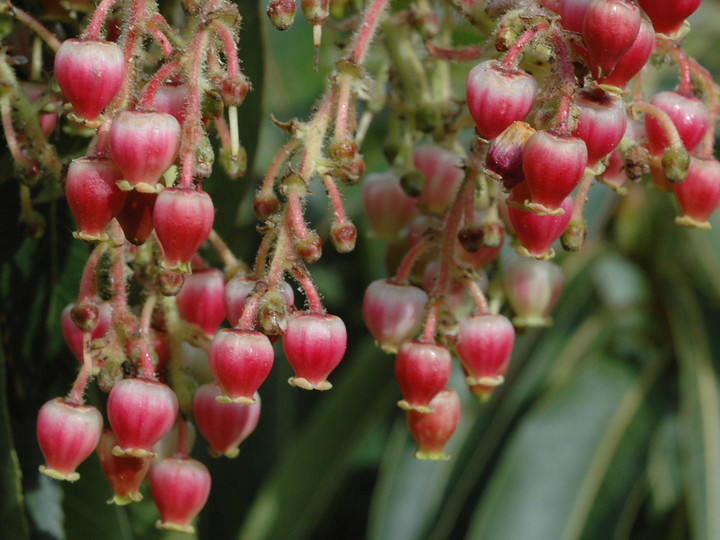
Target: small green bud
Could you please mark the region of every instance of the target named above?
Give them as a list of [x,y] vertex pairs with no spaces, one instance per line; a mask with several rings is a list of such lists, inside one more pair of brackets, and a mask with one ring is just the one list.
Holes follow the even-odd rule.
[[561,244],[566,251],[578,251],[584,243],[587,233],[587,225],[584,220],[580,222],[571,221],[561,237]]
[[687,151],[683,146],[674,147],[670,147],[663,153],[661,161],[663,173],[669,183],[679,183],[683,182],[688,172],[690,164],[690,157]]

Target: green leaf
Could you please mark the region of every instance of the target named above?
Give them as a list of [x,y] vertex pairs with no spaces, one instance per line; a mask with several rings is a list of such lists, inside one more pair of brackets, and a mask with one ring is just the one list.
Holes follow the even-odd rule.
[[565,265],[566,287],[553,314],[555,321],[550,331],[531,331],[517,338],[507,382],[496,391],[497,396],[488,404],[464,407],[463,417],[472,419],[473,424],[461,446],[462,450],[453,459],[453,475],[441,506],[435,510],[435,523],[428,538],[441,540],[449,537],[478,485],[482,484],[493,457],[507,438],[507,434],[519,417],[537,397],[544,387],[559,385],[585,356],[587,350],[601,348],[614,334],[620,319],[605,313],[597,313],[578,325],[581,314],[596,302],[587,283],[592,274],[594,263],[605,251],[605,246],[595,243],[568,261],[570,265]]
[[682,495],[682,464],[679,419],[674,415],[668,417],[661,423],[651,441],[649,453],[647,477],[650,490],[652,509],[656,514],[661,515],[670,511],[676,506]]
[[458,368],[448,386],[462,389],[459,393],[463,402],[463,413],[455,433],[445,447],[445,452],[451,459],[447,461],[437,462],[420,461],[413,457],[416,450],[416,444],[409,435],[406,421],[404,416],[396,421],[388,441],[379,470],[377,483],[373,494],[367,539],[378,539],[409,540],[420,537],[421,533],[435,516],[447,488],[460,446],[467,440],[468,431],[473,427],[475,416],[471,411],[478,405],[464,387],[464,378]]
[[62,540],[66,538],[64,526],[64,513],[62,508],[63,492],[58,482],[43,475],[38,475],[38,484],[32,489],[27,491],[25,497],[28,513],[33,523],[34,533],[39,532],[54,539]]
[[354,354],[346,360],[349,368],[333,389],[321,397],[310,419],[295,440],[288,441],[286,450],[260,491],[248,513],[238,537],[239,540],[249,540],[275,538],[286,540],[308,537],[333,499],[352,462],[353,450],[373,426],[394,405],[395,383],[392,375],[393,361],[378,353],[371,341],[367,340],[354,346]]
[[688,241],[681,244],[688,253],[685,258],[687,271],[693,275],[702,285],[705,292],[713,296],[716,301],[720,301],[720,217],[717,213],[708,218],[713,228],[709,231],[699,230],[688,230],[683,232]]
[[[473,517],[468,537],[522,540],[551,540],[579,538],[585,529],[601,490],[608,477],[608,471],[624,438],[634,433],[629,428],[642,405],[645,396],[657,373],[657,369],[638,377],[628,368],[613,361],[602,359],[580,372],[559,391],[535,407],[522,421],[506,449],[488,488]],[[637,452],[641,445],[631,445],[628,450]]]
[[685,484],[691,525],[695,538],[702,540],[714,540],[720,537],[720,430],[720,396],[718,392],[718,380],[713,365],[707,329],[697,301],[682,275],[671,269],[671,279],[665,289],[665,298],[672,336],[679,364],[681,435]]
[[7,387],[5,361],[5,355],[3,350],[0,346],[0,494],[0,519],[2,519],[2,531],[7,537],[19,540],[29,538],[28,526],[25,514],[21,483],[21,474],[17,455],[10,426],[10,419],[7,404]]

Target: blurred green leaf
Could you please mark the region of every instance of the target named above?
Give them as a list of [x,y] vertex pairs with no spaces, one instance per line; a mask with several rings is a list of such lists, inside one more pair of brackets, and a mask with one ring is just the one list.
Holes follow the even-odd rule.
[[61,540],[67,538],[64,526],[64,514],[62,506],[63,496],[63,491],[58,482],[44,475],[38,475],[37,485],[32,489],[26,491],[25,501],[29,515],[32,521],[34,535],[40,533],[54,539]]
[[682,481],[680,430],[677,417],[673,415],[667,418],[661,423],[653,436],[649,450],[648,465],[647,473],[653,511],[660,515],[668,512],[677,505],[682,495],[683,490]]
[[720,217],[717,213],[708,218],[713,228],[709,231],[697,230],[688,230],[684,232],[690,242],[683,245],[690,256],[685,258],[687,270],[696,278],[705,293],[713,297],[716,302],[720,302]]
[[669,279],[665,288],[665,301],[673,340],[679,364],[681,439],[684,459],[682,461],[689,514],[694,537],[699,540],[714,540],[720,537],[720,429],[720,399],[717,376],[714,370],[706,326],[697,301],[682,274],[668,264]]
[[566,286],[553,314],[555,318],[552,331],[529,331],[517,338],[507,382],[495,392],[497,396],[488,404],[464,407],[463,416],[474,418],[473,425],[461,446],[462,450],[452,459],[453,472],[443,503],[435,511],[435,523],[431,529],[430,538],[441,540],[450,537],[457,521],[467,506],[473,490],[481,483],[494,456],[504,442],[513,424],[545,386],[560,383],[586,355],[587,351],[599,348],[614,334],[617,318],[598,313],[578,325],[581,316],[594,302],[591,288],[587,286],[594,263],[605,250],[604,245],[594,242],[565,266]]
[[29,533],[27,521],[25,516],[21,482],[21,474],[10,425],[10,419],[7,404],[7,386],[4,350],[0,346],[0,498],[0,516],[3,532],[9,538],[20,540],[28,538]]
[[258,494],[238,535],[238,540],[275,539],[289,540],[308,537],[339,488],[352,461],[353,449],[373,425],[394,406],[393,396],[397,392],[392,374],[393,362],[377,351],[369,339],[354,348],[353,354],[347,360],[348,368],[332,390],[318,402],[312,416],[296,439],[287,441],[287,448]]
[[68,539],[94,538],[99,531],[103,531],[103,539],[108,540],[130,540],[134,538],[128,517],[126,508],[105,503],[112,495],[112,491],[101,470],[98,457],[94,453],[78,468],[81,478],[73,484],[66,483],[62,485],[65,496],[63,500],[63,505],[65,517],[65,528]]
[[449,461],[431,462],[414,459],[416,444],[409,435],[405,414],[396,421],[385,448],[379,468],[378,479],[373,495],[368,528],[368,539],[412,540],[421,536],[421,532],[427,528],[429,522],[433,519],[446,491],[461,447],[467,440],[468,431],[473,427],[475,416],[472,412],[478,405],[464,386],[464,377],[458,368],[453,374],[449,387],[461,389],[459,394],[463,400],[463,413],[455,433],[445,447],[445,453],[451,457]]
[[626,367],[608,359],[600,358],[589,367],[581,371],[558,392],[536,406],[522,421],[505,451],[488,488],[473,517],[468,537],[518,540],[567,539],[580,538],[617,450],[643,403],[644,398],[657,373],[656,369],[638,376]]

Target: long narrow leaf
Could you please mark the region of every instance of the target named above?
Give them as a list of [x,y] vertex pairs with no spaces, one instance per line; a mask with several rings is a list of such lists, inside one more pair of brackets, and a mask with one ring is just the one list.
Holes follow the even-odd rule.
[[347,361],[352,365],[332,391],[322,397],[313,417],[296,440],[292,442],[256,498],[248,513],[237,540],[247,540],[276,538],[286,540],[305,538],[310,534],[341,484],[351,462],[353,448],[379,418],[383,417],[394,404],[392,397],[397,392],[392,374],[393,363],[383,355],[378,353],[368,339]]
[[[616,319],[606,314],[597,314],[576,327],[579,313],[593,301],[591,290],[586,284],[594,263],[603,252],[602,246],[596,244],[572,261],[572,266],[566,270],[567,287],[554,313],[555,321],[551,332],[529,334],[517,341],[513,362],[524,360],[518,375],[512,375],[517,365],[511,368],[511,375],[503,388],[501,399],[482,406],[467,407],[464,415],[474,415],[476,420],[463,446],[464,451],[454,459],[453,477],[444,502],[437,512],[436,521],[428,538],[440,540],[449,536],[473,489],[478,483],[492,457],[504,440],[505,434],[516,418],[536,397],[541,388],[548,383],[548,375],[554,372],[554,384],[560,383],[558,373],[567,371],[585,356],[585,351],[599,347],[613,335]],[[566,369],[559,365],[558,359],[562,359]]]
[[0,346],[0,491],[0,513],[3,533],[9,538],[21,540],[29,537],[28,525],[25,515],[21,483],[21,474],[13,439],[7,405],[6,391],[7,385],[6,380],[5,357],[3,350]]
[[713,367],[707,331],[698,303],[681,275],[674,274],[668,284],[665,300],[680,371],[680,410],[683,433],[681,439],[684,446],[684,472],[689,512],[694,538],[701,540],[714,540],[720,537],[720,437],[720,396],[718,392],[718,379]]
[[612,361],[600,361],[576,375],[563,389],[526,416],[509,444],[486,493],[475,512],[468,537],[522,540],[550,540],[579,538],[585,527],[599,490],[618,447],[639,410],[655,373],[637,377],[628,369]]
[[[409,435],[404,415],[397,421],[388,441],[380,467],[378,481],[373,494],[369,523],[368,539],[412,540],[419,537],[434,517],[438,507],[447,488],[451,473],[455,465],[454,461],[461,445],[466,442],[468,433],[475,423],[477,404],[466,390],[460,393],[464,401],[460,422],[453,436],[445,447],[445,453],[451,457],[450,461],[432,462],[422,461],[412,458],[417,446]],[[459,370],[449,386],[459,388],[464,382]]]

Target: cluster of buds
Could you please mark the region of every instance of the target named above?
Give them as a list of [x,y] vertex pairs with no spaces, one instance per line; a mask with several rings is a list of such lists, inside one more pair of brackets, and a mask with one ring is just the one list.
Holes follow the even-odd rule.
[[[460,422],[461,394],[450,386],[455,356],[470,393],[487,401],[507,376],[517,328],[547,325],[563,284],[563,273],[553,259],[557,239],[570,252],[582,247],[587,229],[582,210],[596,178],[619,193],[651,171],[654,188],[671,192],[681,211],[676,223],[703,229],[720,201],[720,163],[713,158],[714,127],[719,111],[715,81],[681,47],[687,19],[700,0],[665,3],[641,0],[567,0],[467,1],[456,7],[474,24],[492,18],[498,58],[484,59],[467,74],[464,102],[453,97],[449,61],[478,59],[488,52],[479,48],[448,49],[450,27],[425,5],[385,15],[387,0],[369,1],[349,46],[330,74],[328,88],[308,120],[274,121],[288,139],[272,160],[252,202],[263,236],[252,266],[237,259],[214,229],[214,203],[203,187],[213,168],[214,152],[207,132],[215,129],[220,143],[219,161],[231,178],[242,175],[246,158],[238,137],[237,111],[251,87],[240,67],[237,46],[240,17],[235,5],[225,0],[186,2],[184,26],[175,30],[152,1],[102,0],[77,39],[60,40],[21,9],[12,10],[55,52],[54,75],[66,104],[23,89],[23,84],[38,84],[39,68],[21,82],[4,50],[0,51],[0,82],[14,92],[0,91],[0,116],[11,156],[22,177],[23,219],[41,230],[29,193],[36,183],[62,185],[77,226],[76,237],[91,246],[76,302],[63,311],[61,328],[81,368],[68,396],[47,401],[38,414],[37,437],[46,462],[40,471],[60,480],[76,481],[78,465],[96,449],[118,505],[140,500],[140,484],[146,477],[160,514],[158,527],[188,532],[208,497],[211,479],[206,466],[189,457],[196,425],[214,456],[234,457],[260,420],[260,389],[273,367],[277,339],[294,371],[289,385],[308,390],[330,390],[329,376],[344,357],[348,334],[341,318],[327,313],[307,266],[322,257],[322,237],[310,227],[304,212],[312,180],[321,181],[332,206],[331,244],[341,254],[353,250],[358,232],[345,212],[339,185],[359,183],[365,168],[360,148],[374,114],[389,106],[389,126],[384,148],[390,170],[365,177],[362,200],[374,233],[388,241],[386,261],[389,277],[368,285],[362,315],[379,347],[395,355],[395,374],[419,459],[446,459],[444,447]],[[678,89],[646,98],[639,80],[653,55],[679,67]],[[86,153],[64,164],[47,138],[56,124],[91,138]],[[301,9],[313,28],[316,67],[322,25],[334,9],[328,0],[302,0]],[[273,24],[282,31],[291,25],[298,6],[290,0],[272,0],[266,9]],[[373,76],[364,65],[369,44],[378,29],[389,61]],[[108,395],[106,411],[111,430],[103,431],[103,415],[82,397],[92,377]],[[118,33],[106,22],[120,5],[127,16]],[[213,268],[201,257],[206,244],[225,268]],[[469,148],[463,149],[460,133],[474,127]],[[295,305],[298,290],[306,301],[302,308]],[[367,102],[359,117],[356,104]]]
[[[435,103],[439,115],[427,127],[420,122],[422,96],[395,105],[397,122],[413,122],[419,132],[431,133],[440,144],[415,144],[415,138],[389,139],[385,149],[393,170],[365,178],[364,205],[375,234],[388,240],[387,265],[392,278],[373,282],[366,290],[363,308],[364,321],[383,351],[396,354],[395,373],[403,398],[398,404],[407,411],[409,427],[418,444],[417,458],[443,459],[442,447],[457,426],[460,409],[453,390],[447,388],[455,355],[471,393],[484,401],[505,380],[517,327],[549,325],[549,314],[562,289],[563,273],[553,261],[556,240],[569,252],[581,248],[588,230],[582,211],[595,179],[624,195],[627,181],[639,182],[644,172],[652,171],[653,187],[672,193],[680,210],[677,224],[709,229],[708,218],[720,202],[720,164],[713,157],[714,126],[718,116],[717,87],[707,72],[681,49],[686,18],[699,6],[699,1],[664,4],[623,0],[496,3],[486,12],[497,18],[495,42],[501,58],[480,61],[466,76],[466,104],[476,132],[469,149],[463,152],[455,137],[467,117]],[[389,76],[395,91],[441,87],[438,64],[447,60],[467,60],[487,53],[479,48],[447,49],[441,36],[426,45],[429,55],[424,64],[408,57],[418,51],[404,45],[423,36],[421,29],[409,26],[385,38],[390,54],[405,55],[405,64]],[[640,80],[653,55],[679,67],[678,89],[644,97]],[[461,7],[471,21],[481,16],[473,1]],[[522,67],[526,54],[533,58],[532,74]],[[512,245],[521,257],[502,251],[504,244]],[[538,58],[550,68],[537,69]]]
[[[90,246],[77,300],[63,311],[61,327],[68,346],[79,362],[79,372],[68,395],[48,401],[38,412],[37,439],[45,460],[39,471],[58,480],[78,481],[77,468],[95,449],[113,494],[110,503],[125,504],[141,500],[141,484],[146,479],[160,515],[158,528],[187,532],[209,496],[211,480],[207,467],[190,456],[197,428],[208,443],[210,456],[236,458],[241,443],[253,432],[260,419],[260,388],[274,364],[273,342],[281,338],[284,354],[295,372],[288,384],[306,390],[330,390],[329,376],[345,355],[348,334],[341,318],[327,313],[305,265],[321,257],[321,238],[307,226],[302,209],[312,177],[321,175],[336,212],[330,237],[339,252],[352,251],[358,233],[344,212],[336,181],[357,182],[365,167],[355,141],[355,102],[365,85],[361,64],[386,3],[380,2],[370,9],[351,55],[338,62],[329,92],[314,118],[303,124],[296,120],[281,125],[292,137],[273,162],[256,197],[255,210],[264,222],[264,237],[252,268],[236,258],[214,229],[214,203],[202,186],[212,171],[214,152],[207,133],[216,131],[220,145],[220,161],[231,178],[243,174],[245,157],[238,135],[237,112],[251,86],[240,69],[237,47],[240,16],[235,5],[225,1],[188,3],[184,26],[174,30],[153,2],[103,0],[85,21],[82,35],[61,42],[25,11],[13,8],[12,14],[37,33],[54,52],[54,75],[60,90],[51,127],[24,102],[19,75],[9,68],[2,72],[16,92],[2,95],[3,127],[14,159],[27,181],[21,188],[26,223],[34,218],[30,188],[38,182],[62,186],[77,227],[74,236]],[[64,165],[47,138],[58,124],[66,131],[91,137],[86,153]],[[103,430],[103,413],[84,399],[85,389],[93,378],[108,396],[105,413],[110,428]],[[327,4],[302,4],[319,40],[319,28],[327,16]],[[306,309],[295,308],[295,292],[284,277],[294,277],[307,300]],[[201,255],[207,242],[225,269],[210,268]],[[125,22],[114,20],[119,12],[127,13]]]

